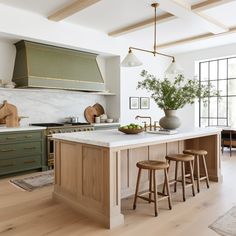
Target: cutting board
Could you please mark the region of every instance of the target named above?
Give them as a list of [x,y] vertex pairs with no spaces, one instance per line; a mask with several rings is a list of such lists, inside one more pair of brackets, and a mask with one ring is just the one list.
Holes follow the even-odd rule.
[[97,110],[98,116],[99,116],[105,113],[104,109],[102,105],[98,103],[94,104],[93,107]]
[[0,116],[1,122],[5,122],[6,123],[6,127],[18,127],[19,125],[19,119],[17,110],[16,106],[15,106],[11,104],[6,101],[5,100],[1,106],[0,104]]
[[95,123],[95,116],[99,116],[98,113],[97,109],[95,109],[95,107],[90,106],[86,108],[84,112],[84,116],[87,121],[87,122],[91,123]]

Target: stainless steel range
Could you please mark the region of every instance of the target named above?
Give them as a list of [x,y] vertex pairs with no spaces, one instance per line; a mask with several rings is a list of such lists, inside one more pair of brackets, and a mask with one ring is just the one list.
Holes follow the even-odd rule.
[[52,169],[54,165],[54,144],[52,138],[52,134],[61,133],[79,132],[84,131],[90,131],[94,130],[94,127],[89,123],[34,123],[30,125],[37,126],[47,127],[46,128],[45,132],[46,138],[46,156],[49,169]]

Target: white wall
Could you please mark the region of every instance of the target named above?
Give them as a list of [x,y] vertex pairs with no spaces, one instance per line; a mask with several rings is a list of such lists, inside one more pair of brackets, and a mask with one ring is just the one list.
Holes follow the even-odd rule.
[[146,110],[142,109],[136,110],[129,110],[129,97],[150,97],[150,94],[143,90],[137,90],[138,81],[145,79],[140,76],[141,71],[144,69],[151,73],[159,78],[163,78],[164,72],[170,63],[170,59],[165,57],[159,56],[154,57],[152,54],[146,53],[140,53],[134,52],[137,57],[144,63],[141,67],[135,67],[129,68],[121,67],[121,95],[122,113],[121,111],[122,117],[122,122],[124,123],[137,122],[134,117],[138,115],[145,116],[151,116],[153,119],[153,121],[158,121],[165,114],[160,110],[152,99],[150,101],[150,109]]
[[11,43],[7,41],[2,41],[4,40],[0,41],[0,81],[1,79],[3,83],[5,83],[11,80],[13,72],[14,63],[16,51],[15,46]]
[[[230,45],[217,47],[206,49],[196,51],[183,54],[180,54],[176,56],[176,60],[178,63],[184,70],[185,77],[191,79],[196,75],[197,75],[197,71],[195,69],[195,62],[198,61],[215,58],[226,57],[236,55],[236,44],[232,44]],[[197,104],[196,104],[192,106],[189,105],[185,107],[180,111],[179,112],[179,116],[181,119],[183,125],[187,127],[192,126],[198,126],[198,113]]]

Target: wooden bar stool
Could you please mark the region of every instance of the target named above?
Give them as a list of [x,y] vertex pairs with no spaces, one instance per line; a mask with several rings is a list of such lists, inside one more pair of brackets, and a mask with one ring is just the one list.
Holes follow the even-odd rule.
[[[195,195],[194,179],[193,172],[193,163],[194,157],[193,155],[185,154],[175,154],[171,155],[167,155],[166,158],[167,162],[169,165],[170,167],[171,161],[175,161],[175,179],[169,182],[170,186],[172,184],[174,184],[174,192],[178,191],[177,190],[177,182],[181,182],[182,184],[183,197],[183,201],[187,200],[186,199],[186,188],[188,187],[192,187],[192,193],[194,197]],[[178,179],[178,167],[179,161],[181,164],[181,180]],[[185,169],[185,164],[188,163],[189,165],[190,173],[186,174]],[[192,182],[188,183],[186,181],[186,177],[190,177],[190,181]],[[169,172],[169,167],[168,170]],[[164,192],[164,187],[163,190]]]
[[[137,199],[138,198],[148,201],[149,203],[154,202],[154,206],[155,216],[157,216],[158,212],[157,208],[158,208],[157,202],[164,199],[168,198],[169,209],[171,210],[172,208],[171,195],[170,196],[169,182],[168,178],[167,169],[169,166],[168,164],[164,162],[151,160],[146,160],[148,161],[140,161],[135,165],[139,168],[137,180],[134,200],[133,207],[134,211],[136,209],[136,205]],[[149,171],[149,190],[141,194],[138,193],[139,189],[139,185],[141,176],[141,172],[143,169]],[[157,185],[155,171],[158,170],[164,170],[164,180],[166,184],[167,182],[166,186],[167,194],[164,194],[157,191]],[[149,193],[149,197],[147,197],[141,196],[147,193]],[[158,199],[158,195],[163,196],[159,198]],[[154,199],[152,199],[152,198],[152,193],[154,197]]]
[[[197,177],[196,175],[197,183],[197,191],[200,192],[200,181],[205,180],[206,180],[206,184],[208,189],[209,187],[209,178],[207,169],[206,160],[207,151],[203,150],[184,150],[183,153],[193,155],[195,156],[196,166],[196,171]],[[203,166],[205,174],[204,176],[201,176],[200,171],[200,157],[202,160]]]

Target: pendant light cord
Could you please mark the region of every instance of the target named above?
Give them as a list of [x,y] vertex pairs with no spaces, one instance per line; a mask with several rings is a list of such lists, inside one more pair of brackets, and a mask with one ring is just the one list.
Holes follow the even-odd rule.
[[155,15],[154,18],[154,57],[156,55],[157,49],[157,28],[156,30],[157,26],[157,5],[155,5],[154,8]]

